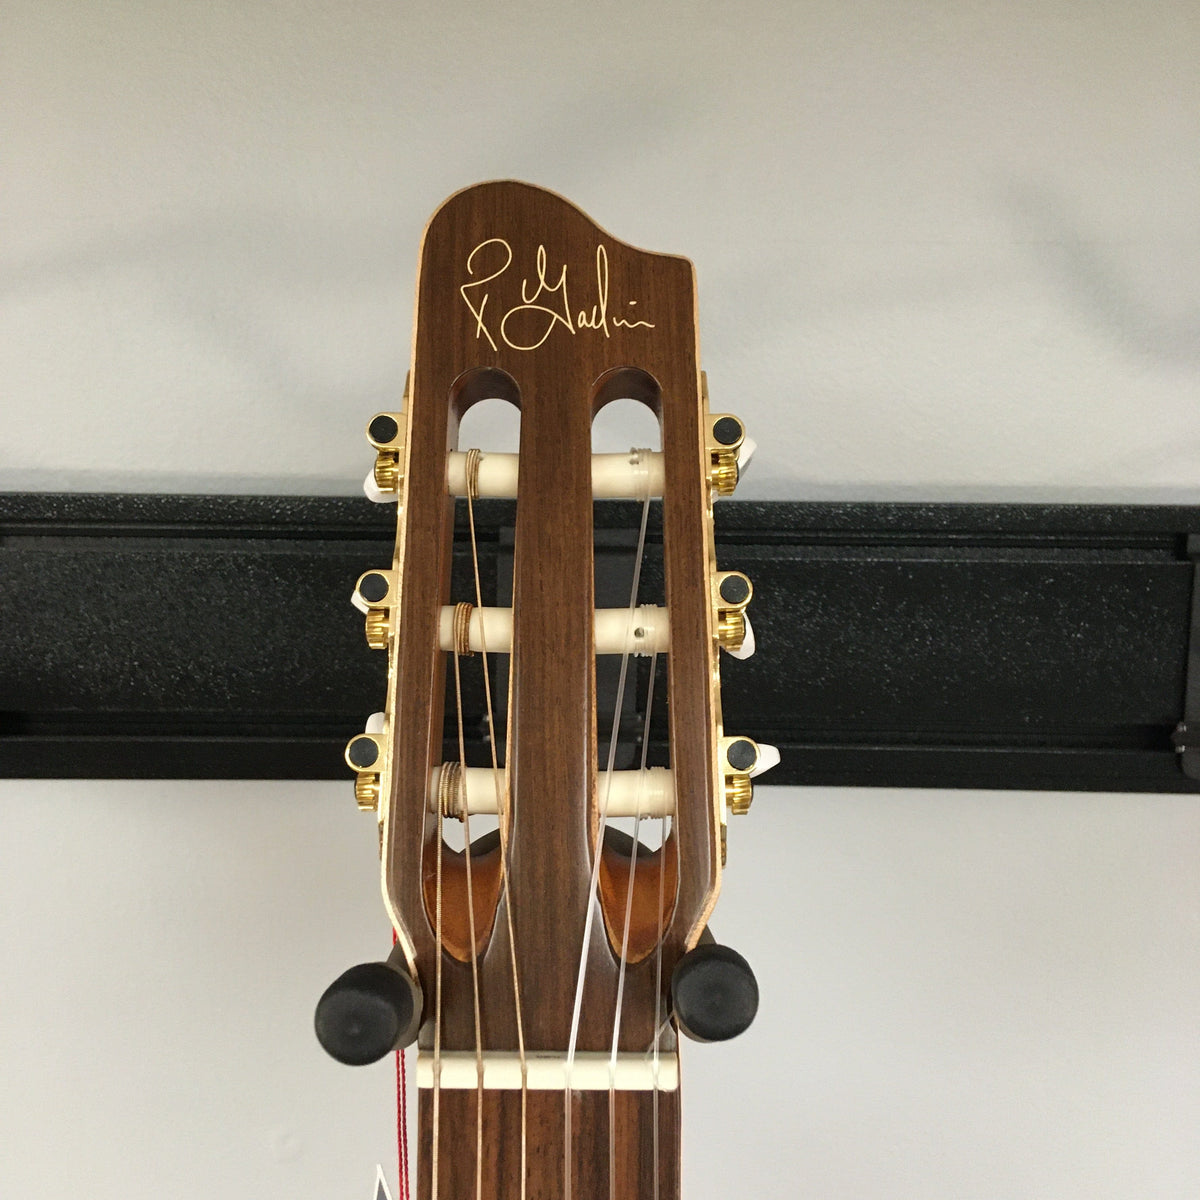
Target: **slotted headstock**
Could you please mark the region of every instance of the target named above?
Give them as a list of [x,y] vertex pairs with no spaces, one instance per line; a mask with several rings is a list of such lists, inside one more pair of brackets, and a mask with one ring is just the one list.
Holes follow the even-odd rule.
[[[609,1195],[611,1169],[622,1197],[678,1195],[678,1080],[670,990],[672,975],[702,938],[720,886],[726,814],[749,807],[749,774],[763,762],[753,741],[724,737],[720,718],[718,650],[747,646],[744,612],[751,590],[745,575],[715,570],[711,500],[735,486],[744,431],[735,417],[710,413],[698,359],[694,270],[686,259],[638,250],[610,236],[560,196],[520,182],[495,182],[471,187],[447,199],[426,228],[420,252],[412,362],[405,410],[373,419],[368,435],[378,454],[372,488],[399,501],[396,552],[392,568],[365,575],[356,592],[371,644],[389,652],[388,692],[383,720],[347,748],[361,804],[379,812],[384,897],[399,941],[392,963],[412,982],[410,1032],[419,1031],[424,1196]],[[596,654],[635,651],[648,633],[626,613],[597,617],[593,573],[594,497],[660,498],[665,593],[654,636],[667,661],[670,770],[609,775],[597,761]],[[450,594],[455,496],[516,495],[512,613],[469,611],[479,596]],[[495,772],[443,763],[443,730],[460,657],[482,647],[484,661],[510,654],[505,741]],[[592,419],[606,404],[628,397],[647,405],[660,425],[662,452],[596,457],[592,448]],[[515,458],[457,445],[460,419],[473,404],[498,396],[520,410],[520,449]],[[649,814],[651,790],[671,823],[661,848],[635,847],[606,828],[615,806]],[[497,833],[458,853],[443,843],[446,821],[490,807],[499,817]]]

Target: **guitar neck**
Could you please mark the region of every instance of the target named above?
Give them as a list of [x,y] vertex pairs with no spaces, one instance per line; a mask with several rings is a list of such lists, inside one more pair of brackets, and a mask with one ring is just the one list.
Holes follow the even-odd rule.
[[[363,575],[355,589],[370,645],[389,654],[386,711],[346,748],[360,804],[379,820],[383,891],[398,943],[387,963],[359,965],[334,982],[317,1008],[318,1037],[341,1062],[365,1063],[416,1040],[420,1122],[418,1196],[431,1200],[679,1200],[680,1112],[677,1032],[702,1041],[724,1041],[750,1024],[758,992],[748,963],[706,932],[721,882],[727,815],[747,811],[760,750],[750,739],[725,736],[720,711],[718,650],[753,650],[743,614],[753,589],[742,573],[716,570],[711,503],[736,487],[745,430],[734,415],[711,412],[699,367],[694,270],[686,259],[640,250],[612,237],[560,196],[508,180],[456,192],[433,216],[421,243],[412,365],[404,412],[376,414],[367,430],[377,454],[369,495],[399,501],[393,565]],[[628,610],[596,610],[593,507],[598,495],[641,500],[642,516]],[[492,495],[516,495],[511,609],[486,608],[474,536],[474,501]],[[666,681],[669,763],[616,769],[631,657],[650,658],[642,677],[645,749],[657,676]],[[634,402],[654,419],[661,444],[607,456],[593,452],[593,422],[606,405]],[[498,401],[519,412],[519,456],[459,444],[460,421],[474,405]],[[490,767],[467,762],[462,696],[466,670],[485,691],[493,752]],[[461,581],[451,569],[456,496],[465,497],[473,550],[473,580]],[[660,500],[660,574],[649,597],[638,591],[651,500]],[[621,655],[611,729],[598,729],[597,656]],[[446,729],[458,726],[458,757],[446,758]],[[469,821],[488,815],[496,827],[476,838]],[[507,696],[495,688],[500,658],[507,658]],[[461,850],[446,838],[452,821],[461,821]],[[610,761],[602,770],[597,757],[607,735]],[[633,818],[632,834],[610,820]]]
[[[525,1093],[523,1114],[522,1092],[516,1089],[483,1091],[482,1126],[477,1123],[479,1093],[474,1090],[441,1090],[438,1115],[439,1135],[435,1145],[432,1091],[421,1089],[419,1108],[418,1200],[524,1198],[528,1200],[562,1200],[566,1193],[566,1168],[564,1094],[561,1090],[530,1090]],[[571,1196],[576,1200],[624,1200],[629,1197],[680,1200],[680,1096],[676,1091],[578,1091],[571,1093]],[[481,1128],[482,1155],[475,1156]],[[433,1183],[435,1158],[438,1178],[436,1194]],[[522,1144],[526,1155],[523,1173]]]

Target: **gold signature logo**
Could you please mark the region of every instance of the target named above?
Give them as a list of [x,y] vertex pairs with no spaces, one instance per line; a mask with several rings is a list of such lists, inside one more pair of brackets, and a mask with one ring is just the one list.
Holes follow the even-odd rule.
[[[609,269],[606,249],[601,243],[596,250],[596,302],[588,309],[572,310],[568,292],[567,265],[563,264],[554,283],[549,279],[547,255],[544,244],[537,247],[534,280],[524,277],[521,282],[521,302],[500,313],[486,311],[492,294],[487,286],[507,272],[513,261],[513,250],[504,238],[490,238],[478,244],[467,257],[466,270],[469,277],[490,267],[490,271],[461,285],[458,291],[475,320],[477,338],[486,338],[493,350],[498,349],[497,338],[511,349],[522,351],[535,350],[545,343],[556,328],[561,328],[573,336],[583,330],[599,331],[609,338],[611,328],[655,328],[652,322],[628,316],[609,316]],[[636,308],[637,300],[629,300],[626,307]]]

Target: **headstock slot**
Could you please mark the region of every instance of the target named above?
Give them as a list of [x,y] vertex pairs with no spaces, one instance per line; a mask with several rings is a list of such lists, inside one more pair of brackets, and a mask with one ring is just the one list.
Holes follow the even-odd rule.
[[[678,844],[665,831],[668,823],[614,815],[606,769],[611,735],[620,737],[625,715],[645,712],[648,697],[636,694],[640,674],[631,663],[624,664],[624,694],[618,694],[622,663],[611,658],[597,662],[597,688],[601,712],[611,696],[614,704],[614,721],[598,729],[599,768],[595,798],[595,821],[604,815],[605,827],[598,878],[599,901],[612,954],[634,965],[654,952],[671,920],[678,886]],[[607,371],[593,388],[592,452],[616,448],[612,443],[613,409],[617,409],[628,432],[624,442],[636,474],[641,469],[646,490],[642,498],[661,504],[661,488],[654,487],[643,464],[650,454],[662,453],[661,394],[657,380],[641,369],[626,367]],[[614,765],[636,772],[643,766],[638,751],[643,730],[625,731],[625,743],[613,756]],[[621,573],[611,591],[597,602],[629,609],[631,578]],[[667,614],[661,586],[656,593],[647,589],[640,561],[636,565],[639,581],[635,603],[659,605],[665,621]],[[659,845],[646,844],[657,833]],[[662,549],[651,542],[643,549]]]
[[[504,834],[496,819],[481,817],[438,821],[436,811],[426,817],[422,872],[426,916],[431,930],[436,932],[438,860],[441,856],[441,943],[447,953],[464,964],[471,960],[473,930],[475,955],[482,955],[494,930],[502,885],[501,838]],[[512,406],[519,431],[520,391],[512,377],[498,368],[480,367],[463,372],[454,382],[448,396],[447,444],[452,448],[459,447],[464,424],[478,407],[498,402]],[[493,699],[507,683],[507,670],[498,669],[509,650],[508,645],[488,646],[489,670],[480,672],[481,658],[444,652],[446,667],[445,693],[449,694],[453,719],[446,724],[461,731],[463,716],[462,694],[470,682],[491,690]],[[441,609],[453,604],[474,606],[480,596],[481,582],[473,577],[466,581],[452,579]],[[452,790],[466,764],[462,761],[462,737],[436,777]],[[499,766],[495,788],[502,794],[507,787],[504,760],[504,732],[499,726],[491,732],[499,741]]]

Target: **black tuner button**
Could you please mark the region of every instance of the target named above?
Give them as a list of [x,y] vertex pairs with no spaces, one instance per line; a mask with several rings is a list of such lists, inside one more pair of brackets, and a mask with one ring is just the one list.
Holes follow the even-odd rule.
[[379,747],[374,738],[370,736],[364,735],[353,739],[348,746],[347,753],[348,758],[353,767],[359,770],[368,770],[375,765],[379,757]]
[[742,1033],[752,1024],[758,1008],[759,994],[754,974],[746,959],[729,947],[712,942],[702,942],[679,960],[672,975],[671,990],[673,1009],[680,1031],[693,1040],[704,1042],[725,1041]]
[[372,572],[363,576],[358,585],[358,591],[363,600],[370,604],[375,604],[381,602],[387,597],[389,590],[389,583],[387,577],[377,572]]
[[421,1022],[422,994],[419,984],[401,967],[390,961],[359,964],[345,972],[323,994],[316,1007],[315,1030],[322,1047],[336,1060],[347,1065],[367,1065],[414,1041]]
[[714,422],[712,429],[714,439],[721,445],[729,446],[735,444],[743,435],[744,431],[740,421],[731,416],[723,416]]
[[398,425],[394,418],[387,414],[380,413],[373,418],[368,427],[369,436],[377,443],[387,443],[393,441],[398,433]]
[[758,759],[758,751],[754,743],[748,739],[742,738],[730,743],[726,750],[726,760],[735,771],[748,773],[754,769]]
[[745,576],[736,572],[725,575],[720,581],[719,592],[722,600],[730,604],[741,604],[747,601],[751,594],[749,582]]

